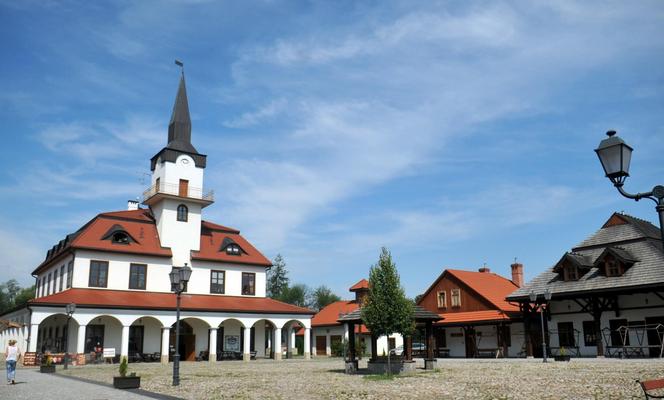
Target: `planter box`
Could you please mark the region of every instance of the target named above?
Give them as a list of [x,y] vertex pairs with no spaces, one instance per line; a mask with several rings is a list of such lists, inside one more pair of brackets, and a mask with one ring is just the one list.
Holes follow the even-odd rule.
[[113,378],[113,386],[118,389],[135,389],[140,387],[140,376],[135,376],[117,377],[117,376]]
[[[415,370],[416,364],[415,362],[404,361],[400,360],[391,361],[390,366],[390,370],[392,374],[398,374],[402,372],[413,371]],[[367,365],[370,374],[386,374],[388,371],[388,365],[387,361],[378,360],[374,361],[369,361]]]
[[556,355],[555,357],[554,355],[554,360],[557,361],[564,361],[569,362],[570,360],[570,356],[568,355]]
[[56,366],[54,365],[45,366],[47,365],[41,365],[40,368],[40,372],[43,373],[55,373],[56,371]]

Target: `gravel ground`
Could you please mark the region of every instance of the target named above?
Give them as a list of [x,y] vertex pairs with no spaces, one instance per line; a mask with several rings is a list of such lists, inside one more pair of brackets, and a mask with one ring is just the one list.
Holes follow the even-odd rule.
[[[141,389],[189,399],[387,399],[615,399],[639,399],[644,397],[635,379],[664,378],[664,360],[654,359],[647,360],[583,359],[543,364],[540,360],[482,360],[446,359],[438,361],[438,368],[434,371],[421,370],[391,379],[365,375],[344,375],[343,360],[336,358],[320,358],[310,361],[294,359],[277,362],[270,360],[258,360],[247,363],[240,361],[228,361],[215,364],[187,362],[181,363],[181,387],[171,387],[172,365],[164,366],[157,364],[130,364],[129,370],[141,375]],[[72,367],[67,373],[86,378],[110,383],[118,365]],[[360,361],[360,368],[367,366],[365,361]]]

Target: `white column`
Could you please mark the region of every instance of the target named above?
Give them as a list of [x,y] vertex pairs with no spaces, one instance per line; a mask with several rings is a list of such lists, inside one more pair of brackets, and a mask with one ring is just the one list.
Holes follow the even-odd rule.
[[217,361],[217,356],[216,352],[217,348],[217,338],[218,328],[210,328],[209,331],[209,362],[213,362],[212,363]]
[[273,342],[274,348],[274,360],[277,361],[281,360],[282,355],[281,351],[281,328],[275,328],[274,331],[274,338]]
[[294,328],[291,328],[290,333],[290,341],[291,339],[290,346],[293,354],[297,354],[296,341],[296,332]]
[[[270,350],[270,352],[274,353],[273,345],[272,347],[273,339],[273,332],[272,328],[269,329],[270,333],[267,338],[267,346]],[[266,354],[266,357],[270,357],[271,356],[270,354]],[[266,332],[267,334],[267,330],[266,328]]]
[[327,334],[326,337],[326,354],[327,356],[331,356],[331,339],[329,334]]
[[120,355],[120,359],[122,359],[122,357],[128,357],[129,336],[130,326],[123,326],[122,328],[121,343]]
[[86,326],[84,325],[79,325],[77,335],[77,340],[76,353],[79,354],[83,354],[85,351],[85,338]]
[[310,359],[311,357],[310,341],[311,337],[311,329],[309,328],[305,328],[304,335],[304,347],[303,345],[304,357],[306,359]]
[[38,339],[39,325],[37,324],[32,324],[31,327],[30,333],[30,337],[29,352],[36,352],[37,350],[37,343]]
[[250,335],[251,328],[249,327],[245,327],[244,330],[244,341],[243,356],[243,360],[245,361],[249,361],[250,359],[250,354],[251,342],[250,344],[251,334]]
[[347,343],[349,339],[349,328],[348,324],[345,323],[343,324],[344,328],[344,339]]
[[170,327],[162,327],[162,331],[161,354],[161,364],[168,364],[169,362],[169,349],[170,331]]
[[294,340],[291,339],[294,335],[293,329],[288,327],[286,336],[287,358],[292,358],[293,352]]

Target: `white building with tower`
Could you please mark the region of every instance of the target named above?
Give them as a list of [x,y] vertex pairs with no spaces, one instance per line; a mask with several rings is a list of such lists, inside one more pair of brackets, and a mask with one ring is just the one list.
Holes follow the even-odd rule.
[[[181,78],[168,130],[168,143],[151,160],[151,185],[143,194],[143,209],[137,201],[130,201],[127,210],[99,214],[48,251],[45,259],[33,272],[36,282],[36,296],[27,306],[0,316],[6,327],[0,334],[0,346],[13,337],[30,353],[51,352],[57,360],[65,351],[76,354],[77,363],[92,359],[96,347],[106,349],[107,355],[128,356],[129,360],[160,360],[165,363],[175,352],[175,312],[176,296],[171,291],[169,275],[173,266],[190,266],[193,271],[186,292],[182,294],[179,351],[182,360],[269,357],[280,359],[283,350],[295,348],[295,329],[304,329],[304,357],[309,358],[311,318],[313,311],[266,298],[266,273],[272,263],[244,238],[238,230],[203,220],[202,209],[214,203],[213,192],[204,190],[205,155],[199,153],[191,143],[191,124],[183,73]],[[77,306],[69,321],[64,308],[72,303]]]

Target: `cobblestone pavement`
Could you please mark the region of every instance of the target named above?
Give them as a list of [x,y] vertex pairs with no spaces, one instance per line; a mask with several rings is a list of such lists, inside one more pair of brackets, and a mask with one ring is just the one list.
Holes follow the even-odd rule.
[[[143,389],[189,399],[389,399],[456,399],[539,400],[546,399],[595,400],[642,399],[643,395],[635,379],[664,378],[664,360],[574,359],[570,362],[550,362],[545,364],[539,359],[494,359],[488,360],[440,359],[435,371],[419,370],[393,379],[388,379],[360,374],[351,376],[343,373],[343,360],[336,358],[320,358],[310,361],[298,359],[275,362],[271,360],[241,361],[225,361],[212,364],[205,362],[181,362],[181,386],[171,387],[172,365],[164,366],[156,363],[130,364],[129,370],[141,375]],[[90,366],[70,368],[69,374],[110,383],[117,366],[106,365]],[[366,368],[366,360],[361,360],[359,368]],[[422,359],[417,364],[422,367]]]
[[43,374],[34,369],[22,368],[17,371],[15,385],[6,385],[6,374],[4,369],[0,370],[1,377],[0,392],[0,400],[27,400],[42,399],[73,400],[109,400],[114,399],[143,400],[152,398],[130,392],[118,390],[99,383],[89,383],[56,374]]

